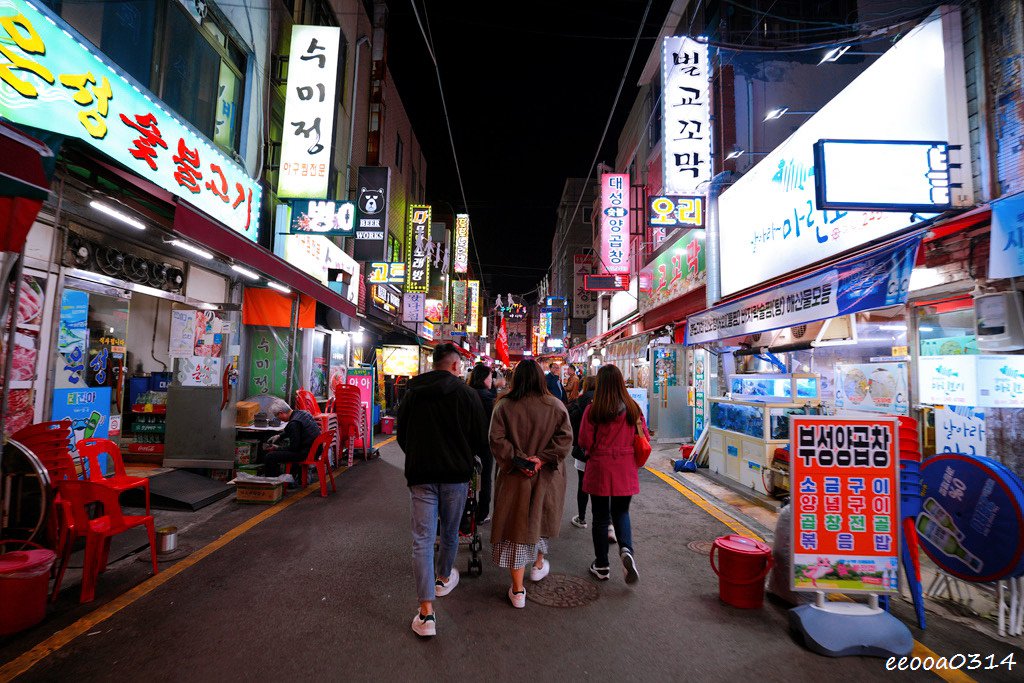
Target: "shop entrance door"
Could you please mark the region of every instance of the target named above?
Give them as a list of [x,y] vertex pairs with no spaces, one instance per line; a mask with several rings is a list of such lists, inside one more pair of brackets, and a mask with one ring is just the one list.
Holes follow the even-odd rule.
[[664,346],[657,346],[652,349],[652,360],[653,370],[651,379],[650,408],[651,421],[657,431],[657,442],[662,443],[680,443],[693,437],[693,418],[692,409],[688,402],[688,381],[684,371],[687,366],[687,350],[683,345],[672,344]]
[[75,453],[77,440],[95,437],[119,439],[125,392],[125,359],[129,310],[131,293],[117,288],[69,279],[62,293],[51,414],[51,420],[71,419],[72,423],[71,450]]

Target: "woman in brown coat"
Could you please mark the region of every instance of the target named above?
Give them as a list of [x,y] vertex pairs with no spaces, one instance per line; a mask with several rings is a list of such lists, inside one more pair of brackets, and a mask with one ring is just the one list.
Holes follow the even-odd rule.
[[496,468],[491,538],[494,563],[510,569],[512,584],[507,595],[516,608],[525,608],[524,574],[527,563],[532,562],[530,577],[535,582],[548,575],[550,564],[544,556],[548,551],[548,539],[558,535],[565,497],[565,468],[562,463],[571,452],[573,433],[565,406],[547,391],[543,371],[536,361],[524,360],[514,370],[510,391],[495,405],[490,428],[490,445]]

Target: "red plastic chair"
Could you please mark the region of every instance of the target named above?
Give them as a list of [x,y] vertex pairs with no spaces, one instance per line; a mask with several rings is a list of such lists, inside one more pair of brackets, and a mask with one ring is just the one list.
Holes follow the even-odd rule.
[[368,440],[364,426],[364,414],[359,388],[353,385],[341,384],[335,386],[335,397],[334,408],[338,422],[338,431],[341,439],[348,439],[348,466],[351,467],[353,463],[356,438],[362,438],[364,460],[368,460],[367,447]]
[[303,389],[299,389],[296,393],[296,409],[305,410],[315,417],[319,417],[322,413],[316,400],[314,395],[310,391]]
[[330,465],[330,451],[334,446],[336,436],[332,429],[320,434],[313,443],[305,460],[300,462],[290,463],[293,472],[295,466],[300,466],[302,486],[308,485],[308,469],[311,465],[316,467],[319,480],[321,497],[327,497],[326,481],[329,476],[333,492],[338,492]]
[[[87,462],[88,480],[94,482],[99,483],[120,493],[136,488],[143,489],[145,494],[145,509],[147,515],[151,513],[149,479],[142,477],[137,477],[128,475],[118,446],[108,439],[92,438],[79,441],[77,445],[79,453]],[[104,477],[100,463],[100,456],[104,454],[109,455],[114,467],[114,475],[110,477]]]
[[[122,513],[116,491],[97,482],[87,481],[65,481],[58,482],[58,487],[62,495],[70,504],[77,533],[86,537],[86,545],[80,602],[85,603],[94,600],[97,576],[106,569],[111,538],[132,528],[144,525],[148,534],[151,551],[151,557],[154,575],[159,572],[156,548],[154,519],[151,515],[137,516],[127,516]],[[97,502],[102,505],[103,515],[89,519],[88,505]]]

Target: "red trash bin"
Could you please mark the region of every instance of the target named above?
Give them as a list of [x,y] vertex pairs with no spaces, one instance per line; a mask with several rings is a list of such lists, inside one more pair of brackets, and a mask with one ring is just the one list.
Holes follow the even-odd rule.
[[42,621],[45,616],[50,571],[57,556],[52,550],[37,549],[10,552],[0,555],[0,605],[4,605],[0,612],[0,636],[6,636],[28,628]]
[[[710,555],[711,566],[719,578],[720,598],[723,602],[739,608],[751,609],[761,607],[764,599],[764,580],[773,565],[771,549],[768,545],[744,536],[733,534],[717,538],[714,542]],[[715,566],[715,554],[717,550],[719,554],[719,565]]]

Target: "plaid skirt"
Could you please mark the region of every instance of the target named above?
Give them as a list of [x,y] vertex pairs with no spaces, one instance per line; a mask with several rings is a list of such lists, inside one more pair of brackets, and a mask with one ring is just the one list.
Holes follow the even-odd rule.
[[547,554],[549,550],[548,539],[542,536],[536,544],[523,544],[505,540],[492,545],[492,560],[498,567],[517,569],[521,568],[536,561],[538,553]]

